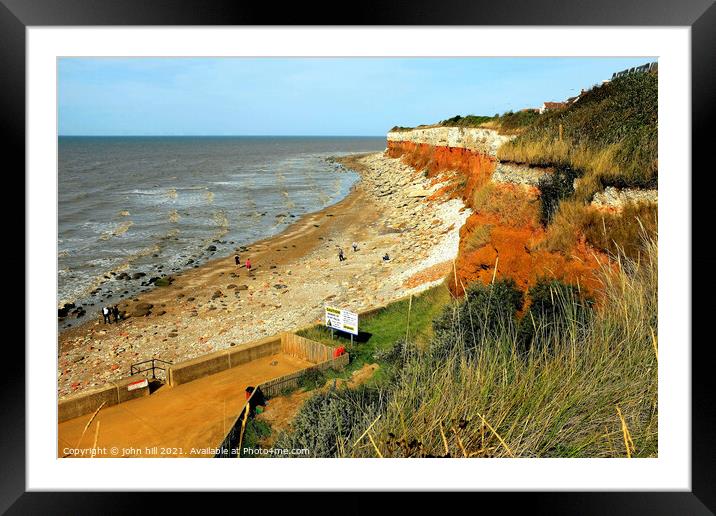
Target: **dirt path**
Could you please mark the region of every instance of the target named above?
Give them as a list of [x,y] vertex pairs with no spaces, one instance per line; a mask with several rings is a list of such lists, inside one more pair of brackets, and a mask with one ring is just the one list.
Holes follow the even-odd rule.
[[65,456],[67,448],[87,450],[93,449],[94,437],[97,432],[97,449],[103,449],[97,457],[214,457],[214,448],[219,446],[245,404],[245,388],[311,366],[311,362],[285,354],[274,354],[232,368],[173,388],[165,387],[150,396],[136,399],[100,410],[85,434],[81,434],[92,415],[86,415],[58,424],[58,457]]

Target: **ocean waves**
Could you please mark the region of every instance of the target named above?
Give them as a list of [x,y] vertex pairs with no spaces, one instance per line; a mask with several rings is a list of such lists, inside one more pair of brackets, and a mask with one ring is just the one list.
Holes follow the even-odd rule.
[[[343,198],[359,178],[354,172],[338,172],[326,158],[333,155],[383,149],[382,139],[261,138],[111,139],[104,141],[60,138],[58,238],[58,300],[80,302],[94,300],[106,295],[127,296],[140,289],[127,283],[118,290],[111,272],[125,271],[159,275],[178,272],[218,256],[231,254],[235,248],[280,232],[303,215],[322,208]],[[216,247],[216,251],[207,252],[207,247]]]

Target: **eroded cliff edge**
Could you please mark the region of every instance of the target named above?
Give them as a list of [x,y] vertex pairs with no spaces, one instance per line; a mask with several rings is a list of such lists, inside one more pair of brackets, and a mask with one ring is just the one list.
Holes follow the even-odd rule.
[[[599,288],[595,272],[609,264],[608,247],[593,244],[589,231],[563,220],[556,222],[558,229],[545,222],[541,186],[548,184],[551,177],[562,172],[552,167],[542,167],[510,162],[500,162],[497,157],[499,148],[516,136],[499,134],[498,130],[483,128],[441,127],[422,127],[417,129],[390,131],[387,136],[387,155],[401,160],[429,178],[450,175],[453,180],[439,191],[461,199],[472,211],[460,231],[459,251],[453,272],[449,276],[449,285],[454,295],[462,295],[468,284],[474,281],[490,282],[499,277],[513,278],[520,288],[526,291],[541,277],[555,278],[591,291]],[[656,204],[656,191],[612,190],[594,195],[594,199],[579,206],[579,216],[602,220],[602,237],[607,240],[607,219],[612,227],[613,219],[623,217],[623,211],[637,205]],[[562,236],[563,232],[570,233],[569,238]]]

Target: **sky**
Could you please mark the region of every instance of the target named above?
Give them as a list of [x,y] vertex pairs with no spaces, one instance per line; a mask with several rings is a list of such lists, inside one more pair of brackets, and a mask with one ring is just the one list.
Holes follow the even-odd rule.
[[392,127],[434,123],[458,115],[488,115],[542,105],[543,101],[561,101],[611,77],[613,72],[650,62],[653,58],[484,58],[61,58],[58,62],[58,123],[60,135],[278,135],[383,136]]

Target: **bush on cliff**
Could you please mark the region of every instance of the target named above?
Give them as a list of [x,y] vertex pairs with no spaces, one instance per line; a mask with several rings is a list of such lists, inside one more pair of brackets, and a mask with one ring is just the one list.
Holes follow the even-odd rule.
[[292,423],[290,432],[279,433],[275,446],[279,448],[294,449],[308,448],[309,454],[300,457],[323,457],[350,456],[356,451],[353,446],[354,442],[368,425],[385,409],[386,398],[378,389],[362,387],[353,389],[330,390],[326,392],[320,392],[307,400]]
[[461,116],[460,114],[453,117],[439,122],[439,126],[452,127],[478,127],[494,118],[490,116],[474,115]]
[[445,308],[443,312],[433,323],[434,332],[437,337],[432,343],[431,351],[439,356],[448,356],[457,348],[471,351],[488,338],[514,334],[516,326],[516,314],[523,306],[523,295],[512,278],[505,278],[488,285],[476,282],[469,286],[461,303],[454,303]]
[[583,333],[583,329],[589,320],[593,303],[592,299],[584,295],[578,287],[553,278],[545,277],[540,277],[534,286],[529,289],[528,296],[530,304],[529,308],[520,321],[518,330],[517,341],[520,351],[524,353],[532,349],[534,345],[539,346],[540,351],[549,351],[568,334],[575,338]]
[[562,166],[554,171],[554,173],[545,175],[539,180],[538,187],[540,191],[540,221],[545,227],[550,223],[562,200],[571,196],[574,192],[574,181],[578,176],[578,171],[568,166]]
[[514,112],[509,111],[501,115],[497,114],[493,116],[473,115],[467,115],[465,116],[457,115],[451,118],[439,122],[439,126],[450,127],[463,127],[476,128],[480,127],[496,129],[502,134],[517,134],[523,129],[531,124],[540,116],[539,112],[530,110]]
[[535,122],[541,116],[538,111],[528,110],[515,112],[509,111],[501,115],[495,115],[492,120],[484,124],[484,126],[496,129],[500,134],[520,134],[526,128]]

